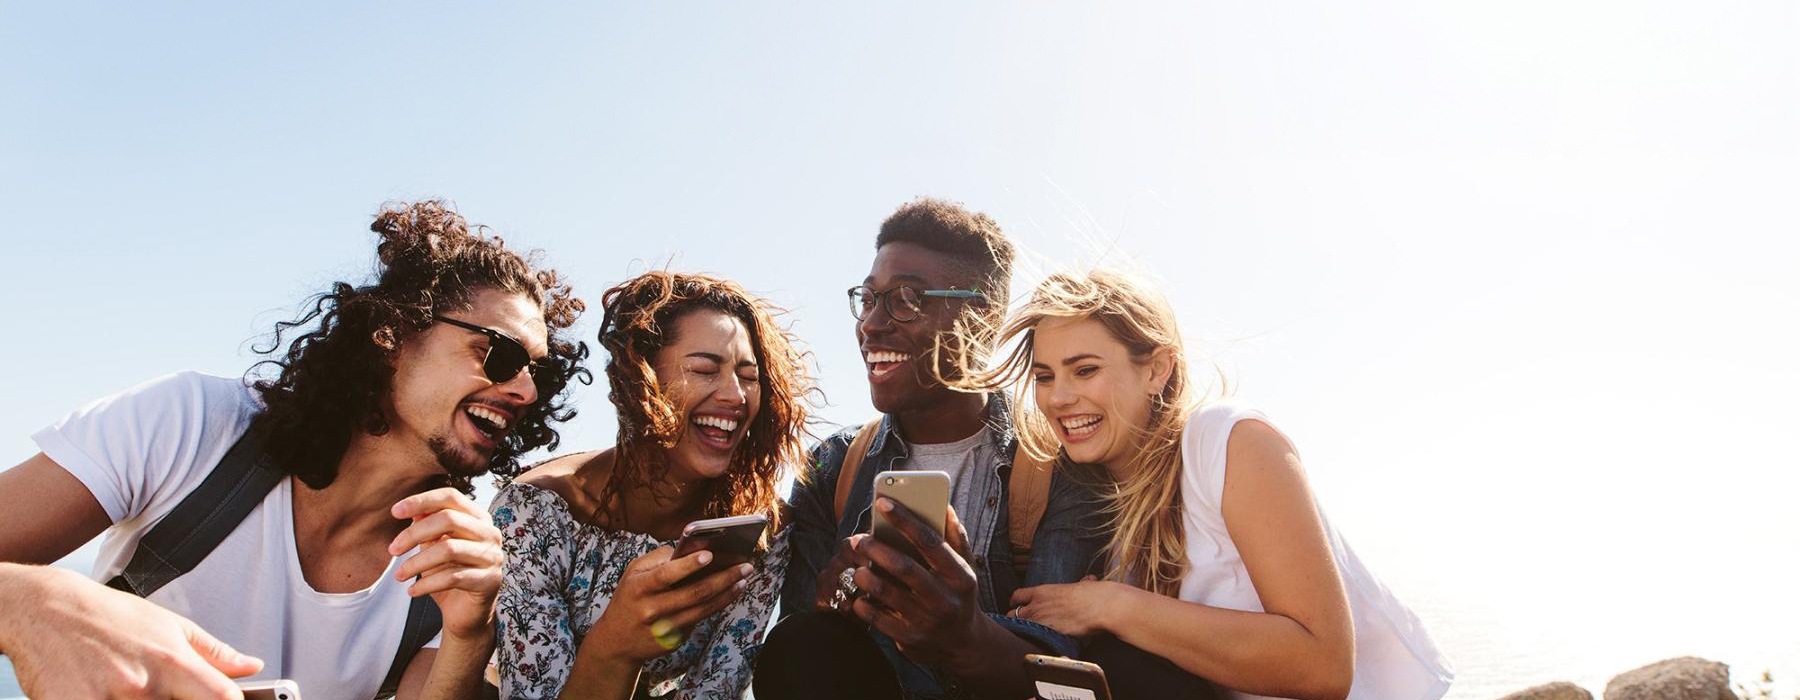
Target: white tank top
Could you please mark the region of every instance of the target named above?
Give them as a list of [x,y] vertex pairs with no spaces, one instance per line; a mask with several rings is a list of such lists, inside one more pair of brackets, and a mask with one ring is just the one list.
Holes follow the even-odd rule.
[[[1257,612],[1265,610],[1240,555],[1227,530],[1221,506],[1226,471],[1227,443],[1234,424],[1250,418],[1271,424],[1261,411],[1231,400],[1207,404],[1191,416],[1182,436],[1184,529],[1189,570],[1181,583],[1179,599],[1220,608]],[[1437,700],[1447,692],[1454,673],[1418,619],[1363,565],[1315,502],[1350,602],[1355,637],[1354,677],[1348,700]],[[1228,695],[1239,700],[1255,700],[1265,697],[1227,690]]]

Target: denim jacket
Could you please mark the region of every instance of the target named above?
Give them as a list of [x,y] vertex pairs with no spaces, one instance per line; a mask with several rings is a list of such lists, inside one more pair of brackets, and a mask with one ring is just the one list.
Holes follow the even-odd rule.
[[[990,394],[986,422],[994,442],[994,478],[987,480],[986,513],[958,513],[962,520],[989,519],[991,536],[969,562],[977,577],[979,608],[1010,632],[1054,654],[1076,656],[1076,640],[1028,620],[1005,616],[1014,590],[1023,586],[1075,582],[1092,571],[1105,541],[1101,496],[1092,485],[1105,482],[1098,473],[1077,475],[1070,470],[1097,469],[1060,460],[1053,473],[1046,508],[1033,539],[1031,560],[1022,580],[1015,569],[1008,529],[1008,485],[1016,441],[1007,400],[1002,394]],[[845,456],[860,425],[846,428],[812,449],[808,479],[796,485],[789,499],[794,526],[790,536],[791,561],[781,595],[782,613],[812,610],[817,575],[844,538],[870,529],[874,474],[891,469],[909,456],[892,417],[885,415],[859,470],[864,477],[851,487],[842,518],[835,517],[833,502]],[[896,668],[908,697],[925,698],[957,695],[953,682],[901,658],[884,636],[871,631]]]

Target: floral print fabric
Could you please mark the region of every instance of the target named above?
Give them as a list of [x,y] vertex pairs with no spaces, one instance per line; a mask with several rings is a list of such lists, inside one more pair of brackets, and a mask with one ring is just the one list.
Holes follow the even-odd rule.
[[[569,675],[584,637],[605,610],[629,562],[661,545],[673,545],[645,534],[606,530],[579,522],[560,495],[528,484],[515,482],[500,490],[491,507],[494,523],[504,534],[505,572],[497,603],[497,654],[502,698],[556,698]],[[677,649],[644,664],[639,689],[659,698],[734,698],[743,695],[786,568],[788,530],[784,529],[771,538],[769,550],[755,565],[742,595],[724,610],[700,622]]]

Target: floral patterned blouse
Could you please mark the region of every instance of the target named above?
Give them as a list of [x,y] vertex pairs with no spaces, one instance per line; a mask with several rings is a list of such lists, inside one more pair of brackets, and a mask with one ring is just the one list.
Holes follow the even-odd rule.
[[[581,523],[556,493],[515,481],[499,491],[491,506],[494,522],[504,535],[504,579],[497,599],[497,649],[501,698],[556,698],[569,675],[583,638],[605,610],[629,562],[665,543],[647,534],[605,530]],[[789,527],[772,537],[768,552],[758,561],[742,595],[725,609],[700,622],[680,647],[643,665],[639,693],[678,698],[736,698],[743,695],[784,575]]]

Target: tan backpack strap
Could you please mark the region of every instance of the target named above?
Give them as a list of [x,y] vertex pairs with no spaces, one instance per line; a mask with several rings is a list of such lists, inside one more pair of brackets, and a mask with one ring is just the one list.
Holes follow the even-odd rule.
[[834,515],[840,522],[852,488],[857,479],[861,465],[880,427],[881,419],[877,419],[864,425],[853,438],[844,457],[841,467],[838,473],[834,501]]
[[1046,510],[1054,462],[1033,459],[1025,452],[1022,443],[1015,447],[1009,483],[1009,538],[1012,545],[1014,566],[1020,571],[1025,571],[1029,563],[1035,532]]

